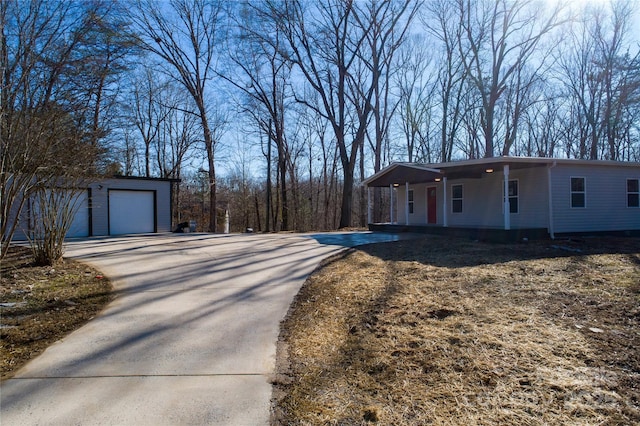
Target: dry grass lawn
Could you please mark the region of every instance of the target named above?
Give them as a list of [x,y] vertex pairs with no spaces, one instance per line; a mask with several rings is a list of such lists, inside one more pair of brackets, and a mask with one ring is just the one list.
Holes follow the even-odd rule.
[[593,239],[502,245],[432,236],[419,240],[366,246],[330,260],[305,283],[284,323],[278,350],[279,372],[275,379],[273,424],[294,425],[355,424],[411,425],[640,425],[640,239]]

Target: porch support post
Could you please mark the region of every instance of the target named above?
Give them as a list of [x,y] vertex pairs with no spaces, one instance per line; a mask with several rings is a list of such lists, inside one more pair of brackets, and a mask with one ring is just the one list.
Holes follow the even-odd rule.
[[393,184],[390,184],[390,223],[393,224],[394,222],[393,214],[394,208],[394,196],[393,198],[394,189]]
[[442,179],[443,187],[443,202],[442,206],[443,210],[443,227],[448,227],[448,212],[447,205],[448,207],[447,196],[447,178],[445,175]]
[[367,223],[369,224],[373,223],[373,207],[372,202],[371,187],[367,186]]
[[504,180],[504,227],[505,230],[511,230],[510,221],[510,209],[508,188],[509,178],[509,165],[505,164],[503,168]]
[[552,178],[552,173],[551,169],[557,166],[557,161],[554,161],[552,165],[547,167],[547,173],[548,195],[549,222],[548,231],[551,239],[553,240],[555,239],[554,226],[553,203],[552,204],[553,198],[553,193],[551,184]]
[[409,225],[409,182],[406,182],[405,185],[405,225]]

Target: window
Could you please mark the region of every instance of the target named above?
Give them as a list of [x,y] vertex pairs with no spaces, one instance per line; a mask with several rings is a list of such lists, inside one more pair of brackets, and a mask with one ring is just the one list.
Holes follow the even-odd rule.
[[409,214],[413,214],[414,212],[414,190],[412,189],[411,188],[408,192],[408,202]]
[[461,213],[463,210],[463,185],[452,185],[451,190],[452,188],[452,213]]
[[571,208],[582,208],[586,207],[586,185],[584,177],[571,177]]
[[640,179],[627,179],[627,207],[640,207]]
[[519,213],[519,195],[518,180],[509,180],[508,185],[508,191],[509,207],[510,213]]

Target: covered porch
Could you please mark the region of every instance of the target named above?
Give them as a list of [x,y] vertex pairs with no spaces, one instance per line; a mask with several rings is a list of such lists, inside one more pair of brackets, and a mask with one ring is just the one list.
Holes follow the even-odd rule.
[[[436,164],[394,163],[364,181],[363,185],[367,188],[368,214],[369,229],[380,231],[399,231],[466,236],[476,239],[509,240],[519,240],[525,238],[546,238],[550,235],[547,217],[550,212],[548,159],[537,161],[522,158],[499,157],[495,158]],[[390,193],[389,222],[375,222],[373,212],[374,204],[372,195],[375,188],[388,188]],[[522,210],[521,199],[536,186],[535,215],[534,220],[528,220],[529,212]],[[527,198],[526,207],[532,204]],[[545,197],[538,195],[542,189]],[[543,220],[539,217],[542,210]]]

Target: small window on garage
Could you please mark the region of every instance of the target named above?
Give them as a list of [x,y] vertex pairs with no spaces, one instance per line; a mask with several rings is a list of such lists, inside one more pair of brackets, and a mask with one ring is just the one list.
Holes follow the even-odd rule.
[[414,190],[412,189],[411,188],[408,192],[408,202],[409,214],[413,214],[414,212]]
[[463,185],[460,184],[456,185],[452,185],[451,189],[452,191],[452,213],[462,213],[463,209]]
[[640,207],[640,179],[627,179],[627,207]]
[[586,179],[583,177],[571,177],[571,208],[586,208]]

